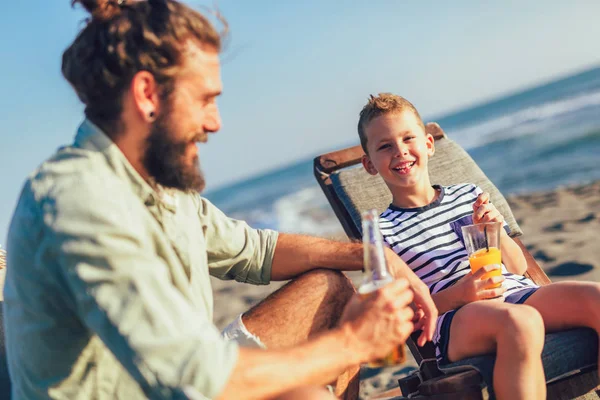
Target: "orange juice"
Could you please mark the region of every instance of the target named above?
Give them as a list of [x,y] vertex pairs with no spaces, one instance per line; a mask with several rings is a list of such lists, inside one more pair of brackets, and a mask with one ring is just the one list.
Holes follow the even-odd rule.
[[[469,261],[471,268],[472,272],[474,273],[481,268],[487,265],[494,264],[501,265],[501,252],[498,248],[494,247],[489,247],[489,250],[484,248],[479,250],[474,253],[469,257]],[[498,269],[487,273],[483,275],[482,279],[486,279],[494,276],[498,276],[502,275],[502,271]],[[496,288],[501,286],[501,283],[498,283],[487,288]]]
[[[372,368],[378,368],[392,366],[401,364],[406,361],[406,352],[404,344],[400,344],[383,358],[368,363],[368,366]],[[359,287],[358,292],[361,298],[365,299],[376,290],[388,283],[392,281],[391,275],[390,278],[382,281],[372,281],[362,285]]]

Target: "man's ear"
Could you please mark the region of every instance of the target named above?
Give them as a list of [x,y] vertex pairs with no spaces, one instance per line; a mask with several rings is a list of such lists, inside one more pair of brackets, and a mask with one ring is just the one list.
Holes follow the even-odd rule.
[[153,122],[158,112],[159,104],[159,88],[153,74],[147,71],[141,71],[136,73],[132,79],[130,88],[135,107],[142,119],[149,123]]
[[361,161],[363,166],[368,173],[372,175],[377,175],[378,173],[369,157],[367,155],[363,155]]
[[431,134],[427,133],[426,134],[426,139],[427,153],[429,157],[432,157],[434,155],[435,151],[435,140],[433,136]]

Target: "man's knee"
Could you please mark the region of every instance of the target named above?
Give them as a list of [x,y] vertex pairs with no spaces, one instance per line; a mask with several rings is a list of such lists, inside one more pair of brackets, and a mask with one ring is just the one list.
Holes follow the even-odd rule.
[[314,288],[320,288],[325,290],[328,292],[337,296],[345,296],[349,298],[355,291],[353,284],[345,274],[339,271],[324,268],[322,269],[318,269],[312,270],[303,274],[295,279],[300,280]]
[[306,293],[313,293],[313,295],[320,299],[320,308],[323,313],[322,317],[327,316],[327,326],[330,328],[336,327],[346,305],[355,292],[354,286],[347,276],[341,272],[328,269],[316,269],[303,274],[297,278],[302,287],[306,287]]
[[518,305],[518,306],[507,308],[501,314],[499,322],[502,328],[498,341],[503,341],[511,347],[513,351],[524,354],[527,353],[540,353],[543,347],[545,332],[544,323],[540,313],[532,307],[525,305]]

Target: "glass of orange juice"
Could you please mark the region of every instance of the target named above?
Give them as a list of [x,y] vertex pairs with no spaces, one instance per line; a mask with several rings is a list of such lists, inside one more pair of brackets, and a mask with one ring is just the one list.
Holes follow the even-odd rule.
[[[469,261],[472,273],[487,265],[494,264],[501,265],[500,239],[502,226],[502,222],[487,222],[478,224],[463,226],[462,230],[465,246],[469,257]],[[500,268],[483,275],[482,279],[486,279],[495,276],[500,276],[502,272]],[[498,283],[487,288],[495,288],[502,285]]]

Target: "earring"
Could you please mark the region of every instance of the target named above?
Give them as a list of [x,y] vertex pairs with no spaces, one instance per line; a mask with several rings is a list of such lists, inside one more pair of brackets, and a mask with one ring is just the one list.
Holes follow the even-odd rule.
[[148,115],[150,119],[154,119],[155,115],[155,112],[154,111],[150,111]]

